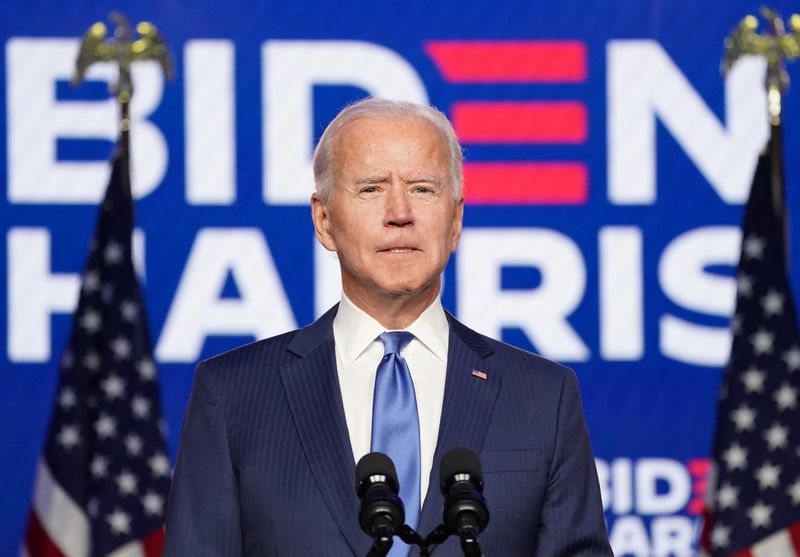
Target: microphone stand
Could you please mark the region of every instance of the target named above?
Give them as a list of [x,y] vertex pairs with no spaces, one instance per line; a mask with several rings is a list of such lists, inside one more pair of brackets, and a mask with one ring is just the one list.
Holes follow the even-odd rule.
[[375,540],[366,557],[385,557],[388,553],[392,546],[392,542],[390,538],[383,537],[375,539]]
[[461,546],[465,557],[483,557],[483,554],[479,544],[477,538],[473,537],[465,537],[461,539]]
[[442,543],[450,536],[450,532],[444,524],[440,524],[424,539],[420,545],[421,550],[420,557],[429,557],[433,549],[429,550],[429,546],[435,546]]
[[[404,542],[409,545],[416,545],[420,547],[420,557],[430,557],[434,548],[446,540],[452,533],[444,524],[440,524],[423,539],[417,532],[408,525],[404,525],[396,535]],[[381,535],[376,537],[372,546],[366,557],[386,557],[393,544],[391,536]],[[476,536],[467,535],[461,538],[461,546],[465,557],[484,557]]]
[[[449,536],[453,534],[444,524],[440,524],[423,540],[418,544],[421,548],[420,557],[429,557],[432,551],[431,546],[435,546],[445,541]],[[482,551],[478,542],[477,535],[467,535],[461,538],[461,547],[465,557],[483,557]]]
[[381,520],[381,523],[377,525],[373,530],[374,541],[372,546],[366,557],[384,557],[387,555],[393,544],[393,527],[390,519],[386,517],[380,517],[376,520]]
[[467,516],[463,515],[459,517],[458,526],[458,532],[464,557],[483,557],[483,555],[478,540],[478,536],[480,529],[472,516]]
[[[388,535],[388,532],[383,532],[374,538],[374,542],[366,557],[386,557],[393,544],[392,536]],[[429,557],[429,553],[426,550],[425,542],[417,532],[408,525],[404,525],[396,535],[404,542],[409,545],[418,545],[421,549],[421,557]]]

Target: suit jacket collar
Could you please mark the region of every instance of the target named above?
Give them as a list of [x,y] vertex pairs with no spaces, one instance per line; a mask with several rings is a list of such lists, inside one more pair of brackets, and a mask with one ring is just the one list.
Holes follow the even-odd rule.
[[288,350],[298,356],[303,357],[318,347],[328,336],[332,336],[332,323],[338,309],[338,302],[315,321],[309,325],[298,330],[293,338],[287,346]]
[[[281,367],[281,378],[298,433],[311,469],[327,507],[356,556],[365,555],[371,544],[369,537],[361,531],[358,521],[358,501],[355,491],[355,465],[350,445],[336,368],[332,323],[337,310],[336,305],[314,323],[298,331],[286,349],[299,357]],[[500,374],[491,368],[487,359],[494,351],[484,337],[464,326],[448,313],[450,337],[442,414],[428,491],[423,504],[418,530],[425,537],[441,520],[443,498],[439,490],[438,470],[443,455],[454,447],[467,447],[480,454],[499,390]],[[473,371],[483,372],[485,379],[475,375]]]

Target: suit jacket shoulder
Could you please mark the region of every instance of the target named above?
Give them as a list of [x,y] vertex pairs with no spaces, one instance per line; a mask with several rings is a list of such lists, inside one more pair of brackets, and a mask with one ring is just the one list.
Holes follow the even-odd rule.
[[[545,357],[492,338],[475,331],[456,319],[448,313],[447,315],[454,335],[466,344],[469,348],[482,356],[489,366],[496,367],[496,372],[501,375],[503,381],[521,381],[527,383],[532,382],[536,383],[539,389],[545,389],[551,396],[554,390],[560,391],[566,383],[577,385],[577,379],[574,371],[570,368]],[[504,385],[505,389],[510,385]]]
[[332,334],[332,321],[336,311],[336,305],[314,322],[302,328],[240,346],[202,361],[197,366],[195,384],[200,389],[199,394],[209,402],[214,404],[222,396],[236,396],[237,392],[243,389],[245,393],[249,391],[248,386],[254,381],[262,381],[271,374],[277,381],[277,373],[281,366],[293,361],[311,351]]

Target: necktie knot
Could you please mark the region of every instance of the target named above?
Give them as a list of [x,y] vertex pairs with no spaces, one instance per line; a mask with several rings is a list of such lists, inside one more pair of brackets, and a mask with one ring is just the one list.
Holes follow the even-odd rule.
[[384,356],[391,354],[400,354],[401,350],[415,337],[412,333],[405,331],[391,331],[382,333],[379,337],[384,345]]

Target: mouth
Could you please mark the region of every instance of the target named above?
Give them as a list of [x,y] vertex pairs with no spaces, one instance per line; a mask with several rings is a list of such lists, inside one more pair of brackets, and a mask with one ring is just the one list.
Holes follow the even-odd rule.
[[380,252],[385,253],[410,253],[417,250],[416,248],[406,247],[390,247],[392,248],[387,248],[379,250]]

